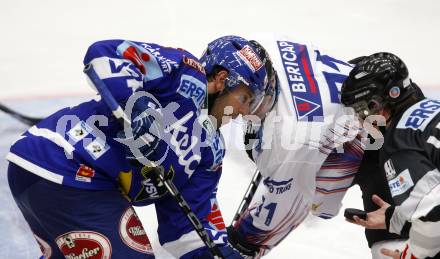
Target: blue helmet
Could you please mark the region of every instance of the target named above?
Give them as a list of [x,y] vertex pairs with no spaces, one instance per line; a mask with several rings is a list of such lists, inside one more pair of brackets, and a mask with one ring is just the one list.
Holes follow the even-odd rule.
[[[225,86],[228,90],[232,90],[240,84],[246,85],[253,92],[255,101],[253,106],[258,106],[269,90],[276,88],[271,83],[276,74],[271,61],[267,53],[262,46],[255,41],[250,41],[238,36],[225,36],[215,40],[208,44],[208,46],[200,60],[208,75],[213,72],[216,67],[220,66],[228,71],[228,75],[225,81]],[[251,107],[252,110],[258,107]]]

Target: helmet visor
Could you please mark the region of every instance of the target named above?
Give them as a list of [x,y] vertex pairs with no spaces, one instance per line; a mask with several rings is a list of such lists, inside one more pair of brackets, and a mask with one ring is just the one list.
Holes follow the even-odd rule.
[[258,116],[260,119],[264,119],[267,113],[271,111],[275,105],[277,99],[279,88],[279,81],[277,76],[275,72],[269,81],[265,91],[263,92],[262,92],[261,96],[256,97],[251,103],[250,108],[250,114]]

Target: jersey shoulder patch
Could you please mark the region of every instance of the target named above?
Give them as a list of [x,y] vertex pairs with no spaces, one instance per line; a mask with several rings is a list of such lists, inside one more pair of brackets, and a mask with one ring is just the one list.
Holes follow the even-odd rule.
[[207,89],[207,85],[194,76],[186,74],[182,74],[177,92],[178,93],[183,96],[187,98],[192,100],[195,106],[199,108],[202,107],[203,104],[206,97]]
[[182,60],[183,64],[188,66],[196,70],[201,73],[201,74],[206,75],[204,68],[201,63],[194,59],[186,56],[184,56]]
[[117,48],[117,53],[125,59],[130,60],[139,70],[143,75],[144,81],[148,81],[163,77],[163,73],[162,64],[160,64],[160,56],[148,50],[145,46],[129,41],[123,41]]
[[440,113],[440,101],[435,100],[431,99],[425,99],[413,105],[408,109],[404,113],[400,119],[396,127],[398,129],[408,129],[424,131],[428,125],[434,118],[434,117]]

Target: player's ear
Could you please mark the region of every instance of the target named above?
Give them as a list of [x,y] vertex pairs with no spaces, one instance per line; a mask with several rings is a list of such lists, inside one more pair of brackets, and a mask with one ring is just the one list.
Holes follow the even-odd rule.
[[221,92],[224,90],[225,86],[225,82],[228,75],[228,73],[226,70],[222,70],[218,72],[214,77],[215,88],[216,92]]

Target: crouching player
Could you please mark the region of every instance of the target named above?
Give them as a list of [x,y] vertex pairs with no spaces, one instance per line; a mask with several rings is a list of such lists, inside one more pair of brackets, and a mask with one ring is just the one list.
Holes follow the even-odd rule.
[[[241,258],[228,245],[227,235],[216,197],[216,189],[221,173],[224,144],[218,130],[224,108],[231,105],[234,117],[239,114],[247,115],[263,97],[267,86],[266,59],[258,55],[255,44],[238,37],[224,37],[211,43],[202,58],[205,67],[191,54],[185,50],[163,47],[156,44],[123,40],[100,41],[90,46],[84,59],[84,65],[92,65],[96,73],[131,120],[131,124],[124,127],[117,121],[104,101],[99,98],[60,110],[29,129],[13,144],[7,157],[10,162],[8,170],[9,185],[16,203],[30,226],[45,258],[155,258],[149,240],[132,206],[155,203],[157,215],[159,240],[162,246],[177,258],[213,258],[177,204],[151,171],[160,169],[173,182],[202,223],[204,228],[226,258]],[[158,166],[149,167],[139,163],[145,158]],[[209,108],[210,118],[201,112],[204,106]],[[147,139],[147,143],[138,144],[140,139]]]

